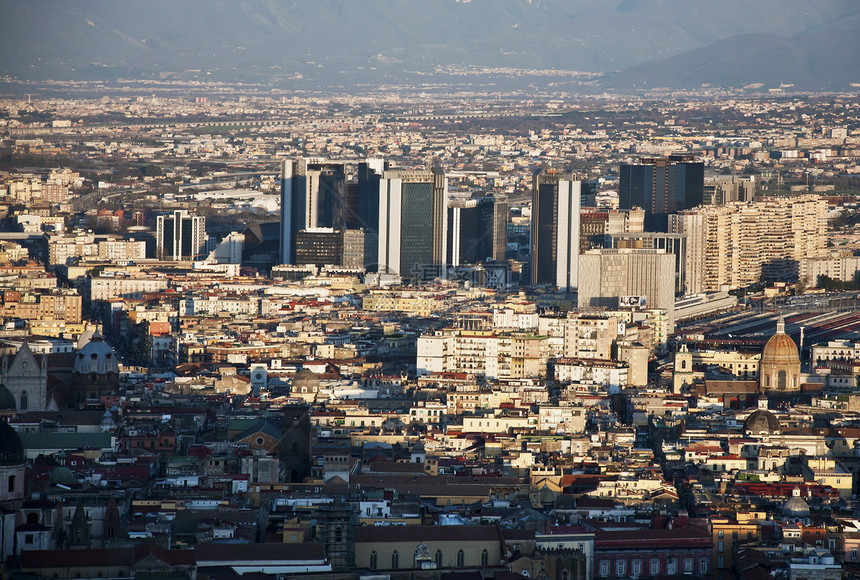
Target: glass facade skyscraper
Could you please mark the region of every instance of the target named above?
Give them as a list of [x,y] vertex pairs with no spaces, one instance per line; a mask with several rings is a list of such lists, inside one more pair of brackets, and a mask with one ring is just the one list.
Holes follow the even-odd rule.
[[657,231],[666,232],[668,227],[668,216],[682,210],[692,208],[702,204],[704,192],[704,163],[696,161],[693,156],[679,155],[672,155],[667,158],[643,158],[634,164],[622,164],[620,168],[619,209],[639,207],[645,210],[645,226],[648,231]]

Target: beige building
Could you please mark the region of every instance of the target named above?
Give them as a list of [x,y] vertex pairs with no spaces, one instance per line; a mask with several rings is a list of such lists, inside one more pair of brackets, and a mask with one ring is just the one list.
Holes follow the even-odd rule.
[[762,522],[767,521],[767,514],[763,512],[741,512],[735,514],[733,518],[712,518],[711,522],[714,548],[713,567],[717,578],[731,578],[730,570],[732,566],[736,543],[750,542],[758,540],[762,535]]
[[138,299],[142,298],[143,293],[150,292],[158,292],[167,289],[168,281],[166,277],[133,276],[99,276],[90,278],[90,299],[95,300],[110,300],[119,298]]
[[734,202],[721,206],[705,206],[680,212],[670,220],[670,230],[687,235],[686,271],[688,292],[695,293],[719,290],[723,283],[731,288],[744,287],[759,281],[762,276],[768,280],[783,280],[797,278],[800,274],[800,264],[804,260],[821,256],[826,248],[826,199],[811,194],[789,197],[773,197],[763,198],[751,203]]
[[818,276],[825,276],[834,280],[847,281],[853,280],[855,274],[860,268],[860,256],[855,256],[850,252],[844,251],[831,254],[827,256],[806,258],[800,261],[800,279],[805,280],[809,286],[817,286]]
[[618,337],[619,321],[616,317],[605,316],[585,315],[577,313],[569,313],[564,326],[563,357],[607,360],[611,359],[613,341]]
[[812,480],[822,485],[828,485],[837,490],[843,498],[850,498],[853,490],[853,473],[844,466],[837,460],[831,457],[819,456],[808,456],[803,458],[802,474],[806,480]]
[[491,379],[537,377],[545,376],[549,350],[546,346],[547,337],[533,334],[529,332],[510,332],[472,331],[460,329],[446,328],[433,334],[419,337],[417,344],[417,371],[419,376],[433,373],[456,372],[484,376]]
[[588,251],[580,256],[578,304],[580,308],[597,307],[597,308],[643,310],[653,308],[661,309],[667,312],[671,331],[674,327],[675,279],[675,255],[656,249],[601,249]]

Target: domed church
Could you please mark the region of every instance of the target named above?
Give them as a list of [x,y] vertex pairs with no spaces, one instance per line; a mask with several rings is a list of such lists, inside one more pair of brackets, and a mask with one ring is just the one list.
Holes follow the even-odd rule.
[[761,392],[800,392],[800,377],[801,365],[798,349],[793,339],[785,333],[785,321],[781,315],[777,324],[776,333],[768,341],[763,350],[759,365],[759,386]]

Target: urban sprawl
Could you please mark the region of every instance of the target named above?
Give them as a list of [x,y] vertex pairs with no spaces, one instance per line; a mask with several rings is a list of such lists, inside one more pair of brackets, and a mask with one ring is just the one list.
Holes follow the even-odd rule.
[[11,578],[316,578],[409,580],[657,578],[832,579],[860,577],[860,99],[853,95],[795,95],[780,89],[633,97],[513,96],[384,90],[359,96],[266,94],[261,90],[178,83],[140,96],[142,86],[93,98],[37,95],[0,99],[0,575]]

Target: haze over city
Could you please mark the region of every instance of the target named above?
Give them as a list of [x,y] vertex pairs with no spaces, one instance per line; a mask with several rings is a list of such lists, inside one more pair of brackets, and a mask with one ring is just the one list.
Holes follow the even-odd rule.
[[0,0],[0,576],[11,578],[113,578],[414,580],[655,578],[843,579],[860,575],[860,209],[860,5],[853,1],[509,0],[71,2]]

